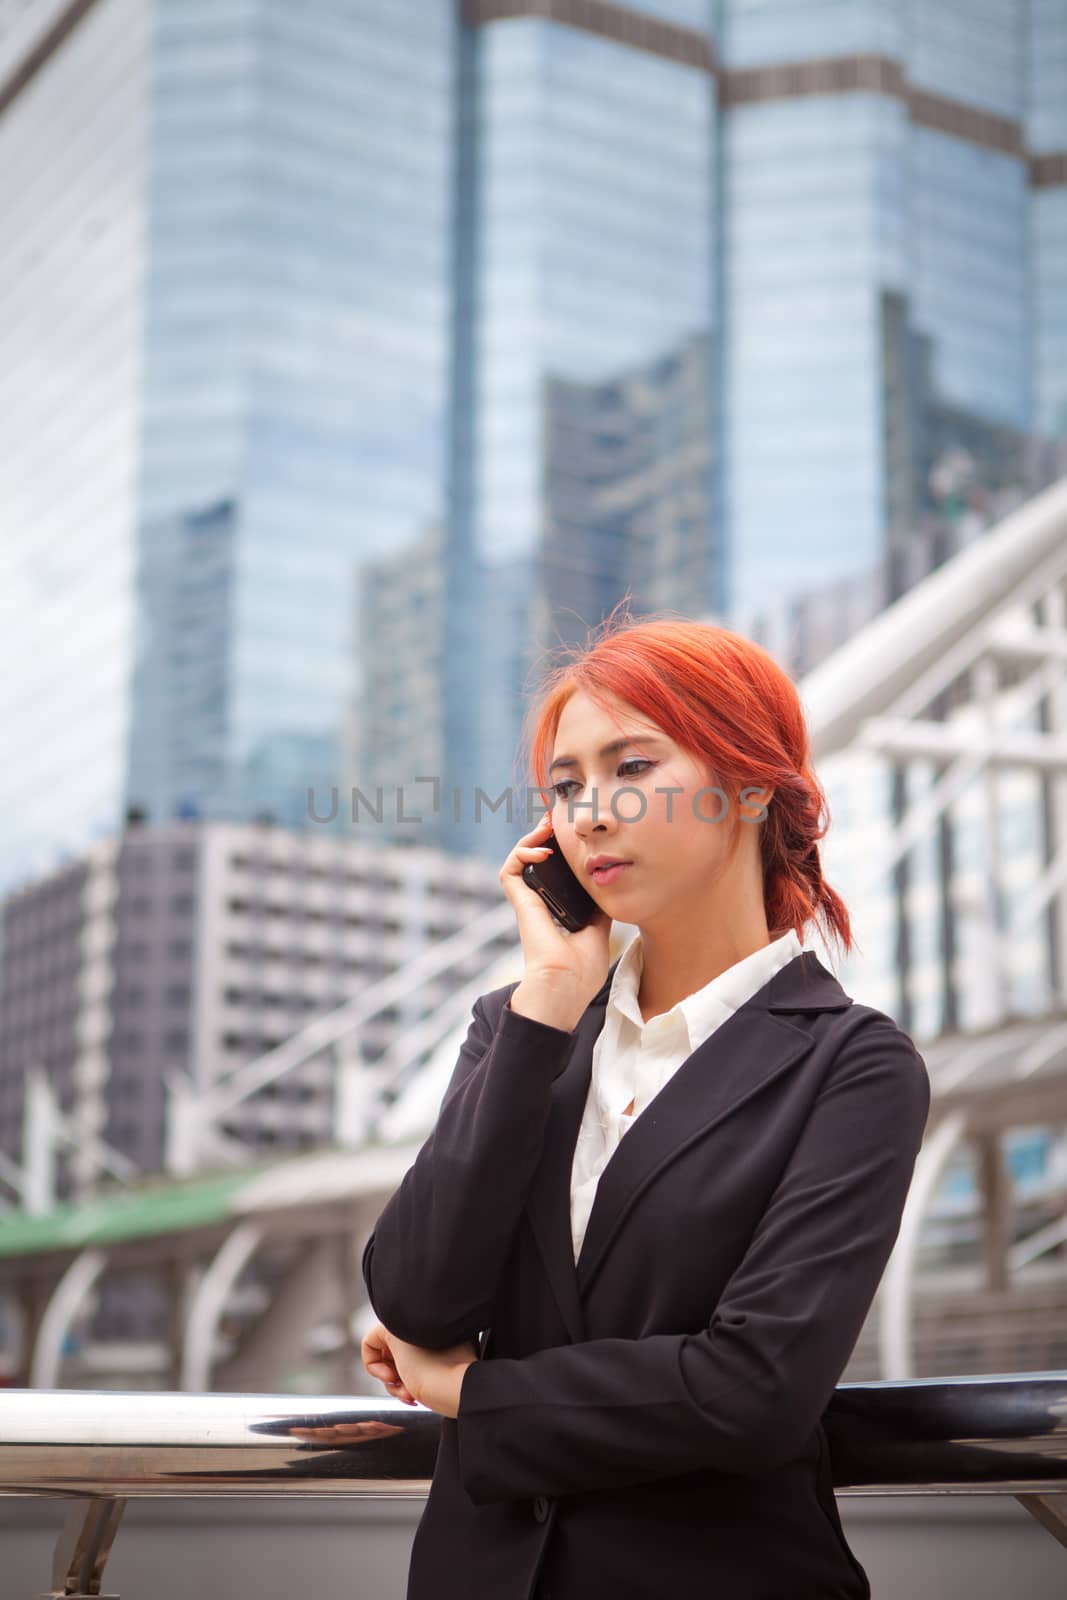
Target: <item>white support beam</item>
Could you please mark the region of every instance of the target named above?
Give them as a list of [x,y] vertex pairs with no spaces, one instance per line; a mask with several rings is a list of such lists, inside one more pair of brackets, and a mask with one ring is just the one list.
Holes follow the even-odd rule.
[[10,1184],[20,1196],[22,1210],[29,1215],[42,1215],[53,1209],[56,1203],[56,1155],[61,1144],[78,1149],[101,1170],[123,1182],[129,1182],[140,1175],[140,1169],[134,1161],[99,1137],[79,1135],[68,1118],[61,1113],[51,1084],[43,1068],[29,1069],[25,1078],[21,1169],[6,1156],[0,1155],[0,1179]]
[[1045,735],[1035,731],[999,729],[992,734],[964,724],[879,717],[871,719],[860,731],[857,741],[864,747],[896,760],[949,760],[967,753],[980,755],[983,761],[998,768],[1034,770],[1067,775],[1067,737]]
[[23,1169],[4,1152],[0,1150],[0,1180],[9,1185],[21,1197],[23,1193],[25,1181],[25,1175]]
[[230,1111],[252,1095],[319,1052],[336,1044],[350,1031],[389,1006],[405,998],[429,978],[482,949],[502,934],[514,932],[514,912],[507,901],[485,912],[451,936],[432,945],[387,978],[369,982],[345,1004],[307,1024],[279,1046],[252,1061],[243,1064],[225,1079],[208,1089],[204,1097],[207,1115],[214,1119]]
[[966,1132],[966,1115],[961,1109],[944,1116],[927,1134],[917,1159],[896,1242],[880,1286],[880,1312],[878,1322],[879,1372],[882,1380],[901,1380],[914,1378],[913,1319],[913,1298],[918,1245],[922,1224],[939,1185],[947,1163]]
[[[918,800],[910,804],[900,823],[890,832],[884,848],[878,854],[879,884],[898,861],[926,836],[944,812],[960,797],[983,770],[989,758],[986,750],[970,748],[956,755],[927,792]],[[1041,699],[1063,680],[1062,670],[1045,662],[1026,682],[1015,690],[1014,706],[1020,718],[1030,714]]]
[[[1051,878],[1053,865],[1059,865],[1060,871],[1053,893],[1063,888],[1065,880],[1062,874],[1067,856],[1067,776],[1060,774],[1051,779],[1051,818],[1056,861],[1047,869]],[[1055,968],[1053,974],[1053,985],[1061,1005],[1067,1007],[1067,891],[1058,895],[1055,913]],[[1067,585],[1060,583],[1052,588],[1043,598],[1041,610],[1046,629],[1056,629],[1067,633]],[[1067,736],[1067,676],[1061,676],[1049,695],[1049,715],[1050,733],[1055,736]]]
[[1008,1271],[1013,1274],[1019,1271],[1044,1255],[1058,1249],[1060,1245],[1067,1241],[1067,1213],[1012,1244],[1007,1253]]
[[[412,1065],[434,1049],[461,1024],[468,1023],[472,1006],[486,987],[483,974],[479,974],[478,979],[455,990],[431,1013],[396,1037],[374,1067],[381,1073],[380,1084],[381,1090],[371,1111],[368,1134],[377,1133],[381,1118],[387,1108],[386,1093],[400,1090]],[[521,974],[521,958],[517,970]]]
[[[802,680],[799,686],[811,735],[815,764],[854,743],[863,724],[873,717],[904,710],[897,702],[930,672],[944,673],[962,640],[966,643],[953,676],[966,669],[986,643],[985,636],[970,638],[1004,611],[1046,592],[1067,572],[1067,482],[1067,478],[1032,498],[883,611]],[[923,685],[925,699],[913,709],[921,713],[938,689]]]
[[54,1207],[56,1192],[56,1150],[59,1138],[59,1114],[54,1095],[45,1072],[39,1067],[32,1067],[26,1076],[24,1094],[23,1141],[23,1179],[21,1191],[24,1211],[31,1215],[45,1214]]
[[1031,660],[1055,660],[1067,664],[1067,629],[1049,626],[1041,627],[1025,623],[1021,617],[1017,620],[1007,618],[991,632],[991,641],[988,650],[992,658],[1008,662]]
[[58,1387],[64,1343],[74,1319],[105,1268],[107,1260],[106,1252],[98,1248],[90,1248],[79,1253],[67,1268],[51,1295],[41,1320],[33,1350],[30,1369],[30,1386],[53,1389]]
[[1013,938],[1026,932],[1056,894],[1067,887],[1067,837],[1064,844],[1040,875],[1020,897],[1009,914],[1008,931]]
[[[985,900],[985,916],[983,921],[995,1010],[998,1017],[1007,1015],[1009,1008],[1008,958],[1002,940],[1002,908],[1003,859],[1000,841],[1000,810],[997,765],[987,761],[982,772],[981,828],[982,832],[981,873],[982,892]],[[974,665],[972,679],[983,718],[985,737],[992,745],[1001,733],[996,721],[996,699],[999,679],[996,664],[985,656]]]
[[259,1248],[263,1239],[263,1228],[250,1222],[237,1223],[225,1240],[191,1293],[181,1357],[180,1388],[186,1392],[210,1391],[216,1330],[227,1299],[240,1274]]

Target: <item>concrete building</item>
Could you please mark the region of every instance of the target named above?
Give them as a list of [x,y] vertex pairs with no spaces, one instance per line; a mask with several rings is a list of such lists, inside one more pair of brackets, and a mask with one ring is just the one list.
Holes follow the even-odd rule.
[[[184,1088],[188,1099],[235,1082],[241,1070],[393,973],[402,971],[501,902],[497,871],[477,860],[457,860],[435,851],[257,824],[187,823],[130,824],[118,839],[100,842],[74,863],[7,897],[0,909],[0,1150],[15,1165],[23,1160],[28,1098],[36,1074],[42,1075],[70,1132],[57,1154],[53,1199],[87,1200],[110,1177],[159,1172],[172,1162],[167,1130],[173,1090]],[[224,1166],[339,1141],[339,1057],[325,1049],[239,1100],[212,1126],[210,1155]],[[343,1061],[357,1075],[381,1062],[393,1043],[515,938],[507,931],[350,1032]]]

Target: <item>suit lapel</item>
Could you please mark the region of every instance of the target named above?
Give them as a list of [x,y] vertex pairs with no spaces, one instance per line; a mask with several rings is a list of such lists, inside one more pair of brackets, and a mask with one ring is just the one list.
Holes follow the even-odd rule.
[[599,994],[588,1005],[575,1030],[575,1041],[567,1066],[552,1084],[552,1102],[543,1143],[543,1155],[527,1196],[526,1208],[564,1324],[573,1342],[583,1342],[587,1336],[575,1272],[570,1207],[570,1182],[575,1149],[590,1084],[594,1046],[605,1021],[606,1003],[615,969],[614,963]]
[[543,1156],[527,1198],[527,1211],[565,1327],[574,1343],[586,1340],[583,1303],[599,1266],[640,1194],[670,1162],[777,1077],[794,1066],[813,1046],[812,1034],[789,1020],[789,1014],[844,1009],[853,1002],[811,950],[793,959],[711,1034],[681,1065],[626,1132],[600,1175],[578,1262],[574,1263],[570,1210],[570,1173],[591,1079],[593,1051],[605,1020],[607,1000],[617,963],[613,965],[601,990],[588,1006],[575,1031],[575,1043],[566,1068],[554,1082]]

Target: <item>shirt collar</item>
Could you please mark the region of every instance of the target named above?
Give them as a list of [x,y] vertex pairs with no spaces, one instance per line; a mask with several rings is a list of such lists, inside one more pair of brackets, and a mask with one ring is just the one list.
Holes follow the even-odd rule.
[[[663,1015],[675,1028],[681,1020],[686,1030],[690,1052],[694,1050],[730,1015],[749,999],[783,967],[802,953],[802,945],[794,929],[788,929],[786,933],[737,962],[695,992],[681,1000]],[[658,1032],[666,1032],[667,1023],[658,1019],[643,1020],[637,999],[643,967],[643,946],[639,931],[629,943],[618,961],[606,1006],[641,1031],[655,1025]]]

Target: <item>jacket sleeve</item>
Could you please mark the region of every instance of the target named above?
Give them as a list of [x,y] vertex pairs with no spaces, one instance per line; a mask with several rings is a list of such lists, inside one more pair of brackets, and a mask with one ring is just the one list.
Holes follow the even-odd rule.
[[551,1100],[551,1084],[567,1064],[575,1034],[513,1012],[507,1005],[516,983],[475,1000],[472,1021],[431,1134],[380,1215],[362,1254],[362,1275],[377,1319],[401,1339],[429,1349],[443,1349],[476,1336],[492,1322],[495,1292],[540,1157]]
[[854,1349],[894,1245],[929,1110],[930,1088],[925,1064],[906,1032],[878,1011],[842,1046],[741,1262],[727,1282],[707,1328],[695,1333],[603,1338],[541,1350],[524,1358],[475,1360],[463,1374],[456,1422],[460,1478],[474,1503],[611,1488],[702,1469],[742,1475],[761,1474],[798,1453],[815,1428]]

